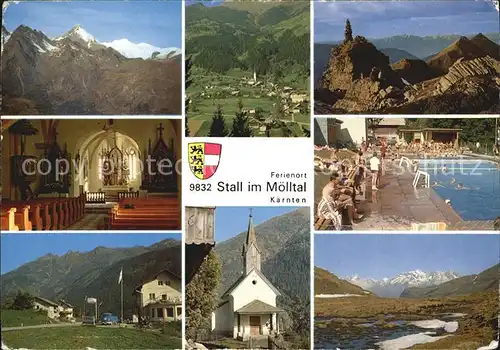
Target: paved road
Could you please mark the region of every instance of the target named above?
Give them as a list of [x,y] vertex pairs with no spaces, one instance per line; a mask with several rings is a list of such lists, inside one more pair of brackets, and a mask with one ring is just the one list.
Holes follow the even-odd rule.
[[28,326],[8,327],[2,327],[2,332],[7,331],[12,331],[28,329],[46,328],[67,327],[77,326],[81,326],[81,323],[59,323],[55,324],[47,324]]
[[[66,327],[81,326],[82,326],[82,322],[79,322],[75,323],[68,323],[46,324],[29,326],[7,327],[2,327],[2,332],[5,331],[13,331],[29,329],[50,328]],[[102,328],[120,328],[120,326],[118,325],[98,325],[95,327]],[[124,327],[121,328],[126,328],[126,326]]]

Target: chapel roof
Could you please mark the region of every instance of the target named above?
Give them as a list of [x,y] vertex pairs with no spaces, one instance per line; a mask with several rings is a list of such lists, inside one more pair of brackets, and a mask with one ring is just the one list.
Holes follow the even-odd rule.
[[265,314],[279,312],[283,312],[283,310],[277,307],[268,304],[262,301],[258,300],[254,300],[237,310],[236,309],[236,313],[243,314]]
[[239,278],[227,289],[225,293],[223,293],[222,298],[230,294],[238,285],[242,283],[245,278],[253,271],[255,271],[260,278],[273,290],[277,296],[280,296],[281,294],[277,288],[273,286],[273,284],[266,278],[262,272],[254,268],[248,274],[244,274]]

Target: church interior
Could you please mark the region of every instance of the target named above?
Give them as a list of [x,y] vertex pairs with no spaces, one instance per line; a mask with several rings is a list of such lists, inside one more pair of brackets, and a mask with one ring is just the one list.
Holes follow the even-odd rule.
[[2,231],[59,230],[181,230],[181,119],[175,119],[9,119],[1,121],[1,227]]

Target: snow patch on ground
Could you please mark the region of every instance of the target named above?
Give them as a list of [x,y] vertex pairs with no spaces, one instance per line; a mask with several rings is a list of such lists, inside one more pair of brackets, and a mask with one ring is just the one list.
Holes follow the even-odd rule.
[[493,350],[498,349],[499,343],[499,341],[493,340],[489,345],[482,347],[481,347],[476,350]]
[[424,333],[419,333],[417,334],[409,335],[394,339],[376,343],[380,348],[380,350],[395,350],[406,349],[418,344],[430,343],[450,336],[451,335],[439,336],[434,336],[434,337]]
[[351,297],[360,297],[363,295],[355,294],[319,294],[314,297],[319,298],[334,298]]
[[458,328],[458,323],[457,321],[453,321],[447,322],[435,319],[434,320],[430,320],[420,321],[410,322],[410,324],[420,328],[430,329],[434,329],[443,328],[446,332],[451,333],[456,332]]

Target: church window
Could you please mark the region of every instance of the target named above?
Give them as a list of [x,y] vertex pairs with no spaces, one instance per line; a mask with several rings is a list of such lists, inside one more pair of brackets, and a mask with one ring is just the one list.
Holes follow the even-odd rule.
[[155,318],[155,310],[153,307],[151,310],[151,318]]
[[161,286],[163,285],[163,281],[158,280],[158,285]]
[[177,316],[181,316],[182,314],[182,307],[178,307],[176,308],[177,314]]
[[170,280],[166,280],[165,283],[165,285],[170,286],[171,285],[171,281]]
[[149,295],[149,299],[152,300],[156,299],[155,298],[155,293],[150,293]]
[[165,294],[162,295],[162,300],[165,301],[167,300],[167,295]]
[[159,318],[163,318],[163,310],[162,308],[158,308],[157,311],[157,317]]
[[256,285],[257,284],[257,280],[253,280],[252,283],[254,285]]

